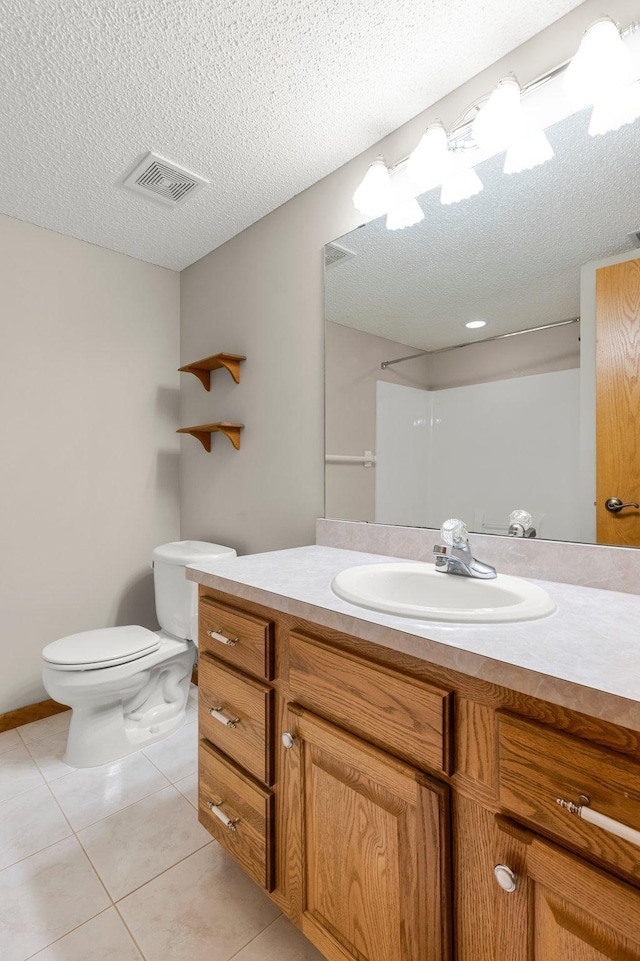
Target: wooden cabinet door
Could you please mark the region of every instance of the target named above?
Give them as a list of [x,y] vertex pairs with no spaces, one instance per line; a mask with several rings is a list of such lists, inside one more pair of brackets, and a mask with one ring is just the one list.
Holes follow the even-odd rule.
[[596,496],[597,542],[601,543],[640,547],[640,511],[629,507],[618,513],[609,513],[603,505],[608,498],[616,497],[627,503],[640,503],[640,380],[638,376],[640,361],[640,259],[633,259],[596,270],[596,360],[597,382],[596,417]]
[[449,907],[448,787],[295,705],[288,713],[288,729],[294,737],[293,746],[285,752],[285,765],[288,769],[290,832],[287,857],[300,868],[290,887],[298,920],[306,936],[332,961],[446,961],[449,957]]
[[506,864],[516,875],[515,890],[508,892],[496,887],[497,920],[496,943],[496,961],[640,961],[640,891],[596,868],[576,856],[563,851],[550,843],[499,818],[497,862]]

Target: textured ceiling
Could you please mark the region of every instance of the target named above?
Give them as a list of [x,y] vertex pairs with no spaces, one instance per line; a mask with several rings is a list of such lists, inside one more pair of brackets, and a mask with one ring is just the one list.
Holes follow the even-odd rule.
[[[557,156],[543,166],[509,177],[502,173],[504,154],[477,166],[485,190],[460,204],[442,206],[437,189],[419,198],[426,215],[422,223],[401,231],[389,232],[382,217],[340,239],[340,243],[358,254],[354,259],[339,262],[326,270],[326,319],[422,349],[432,349],[570,318],[579,315],[580,265],[633,248],[628,233],[640,229],[640,185],[637,160],[640,153],[640,121],[602,137],[587,136],[588,114],[584,112],[566,119],[546,132]],[[463,324],[474,319],[486,319],[487,327],[468,331]]]
[[[579,4],[576,0],[486,0],[472,5],[466,0],[304,0],[52,0],[0,0],[0,212],[164,266],[181,269],[333,170]],[[151,149],[211,180],[211,185],[181,207],[171,211],[118,188],[118,178]]]

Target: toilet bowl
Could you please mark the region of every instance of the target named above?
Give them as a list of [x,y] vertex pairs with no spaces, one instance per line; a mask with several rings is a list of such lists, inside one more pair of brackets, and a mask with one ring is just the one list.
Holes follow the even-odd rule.
[[186,580],[184,568],[187,564],[212,561],[236,556],[235,550],[207,542],[183,541],[160,546],[153,551],[154,581],[157,617],[162,629],[156,632],[134,625],[98,629],[67,636],[47,645],[43,652],[43,685],[53,699],[73,708],[64,761],[74,767],[92,767],[116,760],[169,735],[183,724],[197,642],[197,584]]

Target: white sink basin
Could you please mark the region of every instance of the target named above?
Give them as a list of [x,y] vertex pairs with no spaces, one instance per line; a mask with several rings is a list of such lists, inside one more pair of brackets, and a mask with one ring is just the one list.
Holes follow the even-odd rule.
[[432,564],[416,562],[394,562],[353,567],[340,572],[331,583],[332,590],[341,598],[356,605],[378,611],[427,620],[484,624],[532,620],[550,615],[557,609],[557,605],[544,589],[521,578],[500,574],[494,579],[485,580],[437,572]]

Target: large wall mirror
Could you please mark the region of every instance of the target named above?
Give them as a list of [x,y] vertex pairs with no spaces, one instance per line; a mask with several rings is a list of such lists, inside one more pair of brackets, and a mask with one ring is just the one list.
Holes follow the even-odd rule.
[[546,131],[555,153],[553,161],[516,175],[503,174],[504,155],[494,157],[477,166],[484,190],[462,202],[443,206],[437,188],[419,197],[425,220],[402,230],[387,230],[384,216],[338,239],[325,250],[326,384],[326,517],[436,528],[449,516],[461,517],[474,532],[506,534],[513,509],[528,510],[538,538],[640,546],[640,511],[631,506],[615,513],[604,507],[610,497],[632,504],[640,500],[640,374],[640,120],[604,136],[588,136],[588,113],[567,117]]

